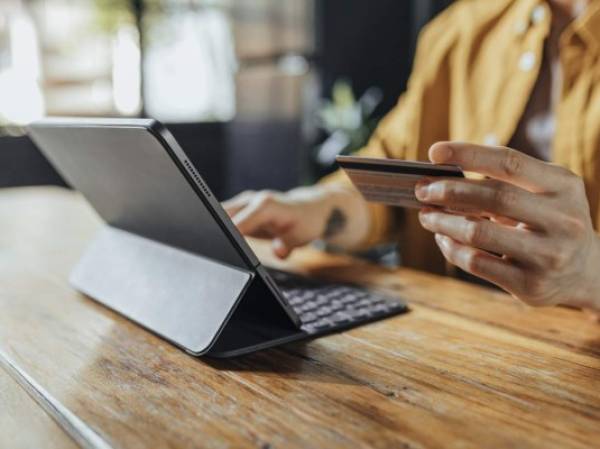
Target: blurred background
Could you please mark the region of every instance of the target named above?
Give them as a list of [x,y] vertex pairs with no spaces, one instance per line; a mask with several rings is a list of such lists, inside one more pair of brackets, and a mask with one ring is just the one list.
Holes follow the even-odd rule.
[[0,187],[42,184],[65,185],[23,132],[26,124],[43,116],[117,116],[157,118],[168,126],[218,197],[224,199],[246,189],[285,189],[308,183],[333,170],[334,156],[361,148],[379,120],[395,103],[405,87],[410,70],[416,37],[421,27],[452,0],[0,0]]

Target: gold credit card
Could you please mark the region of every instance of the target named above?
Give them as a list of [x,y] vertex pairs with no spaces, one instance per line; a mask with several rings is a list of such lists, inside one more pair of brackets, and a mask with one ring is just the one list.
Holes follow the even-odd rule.
[[462,170],[458,166],[433,164],[424,162],[418,162],[390,159],[383,159],[348,156],[339,156],[335,159],[339,165],[346,173],[356,187],[367,201],[381,203],[393,206],[412,208],[420,208],[424,205],[416,199],[414,189],[417,182],[422,179],[437,177],[464,177]]

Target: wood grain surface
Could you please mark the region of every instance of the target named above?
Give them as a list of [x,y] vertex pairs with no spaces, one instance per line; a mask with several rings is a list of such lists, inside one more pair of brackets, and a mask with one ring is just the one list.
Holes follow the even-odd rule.
[[77,449],[76,445],[49,415],[45,413],[7,373],[0,368],[0,447],[14,449],[30,449],[34,448],[57,449]]
[[[28,374],[114,448],[587,448],[600,447],[600,327],[580,312],[564,308],[532,309],[503,294],[455,280],[404,269],[388,270],[345,257],[326,255],[310,249],[297,252],[284,266],[325,278],[350,280],[404,296],[413,310],[407,314],[332,336],[262,352],[232,360],[195,359],[71,289],[66,282],[68,272],[99,225],[99,219],[78,195],[55,187],[0,190],[0,349],[10,355]],[[21,447],[12,440],[22,437],[18,432],[0,433],[0,447]],[[18,415],[18,400],[9,400],[0,412]],[[253,242],[262,259],[275,264],[266,246]],[[55,430],[33,426],[38,438],[50,437]]]

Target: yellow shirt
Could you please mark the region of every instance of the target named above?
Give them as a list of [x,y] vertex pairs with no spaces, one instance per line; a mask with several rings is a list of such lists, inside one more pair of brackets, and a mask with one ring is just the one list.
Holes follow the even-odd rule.
[[[413,71],[407,89],[394,109],[383,119],[366,147],[357,154],[364,156],[426,160],[429,147],[439,140],[458,140],[493,145],[507,145],[516,130],[538,76],[544,49],[544,42],[550,31],[551,11],[546,2],[539,0],[462,0],[455,3],[426,26],[420,36]],[[562,74],[562,91],[555,109],[555,133],[552,145],[552,160],[584,178],[594,224],[597,230],[600,222],[600,61],[600,0],[592,0],[586,11],[565,29],[560,38],[560,62]],[[387,241],[399,240],[404,265],[436,272],[445,272],[445,264],[431,234],[420,227],[415,212],[370,203],[372,219],[371,231],[365,246]],[[326,178],[326,182],[349,182],[343,173],[338,172]]]

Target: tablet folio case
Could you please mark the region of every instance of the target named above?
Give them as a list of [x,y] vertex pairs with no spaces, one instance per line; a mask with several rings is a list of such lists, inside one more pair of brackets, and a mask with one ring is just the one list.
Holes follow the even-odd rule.
[[[70,281],[75,288],[184,349],[194,355],[201,355],[210,351],[218,342],[242,299],[256,277],[254,273],[230,266],[106,225],[92,242],[71,274]],[[281,336],[297,335],[298,331],[285,316],[279,304],[271,304],[271,295],[259,295],[258,303],[264,301],[263,307],[269,304],[274,322],[265,324],[271,327],[285,329]],[[218,345],[221,352],[241,351],[249,342],[239,341],[237,332],[228,332]],[[269,314],[263,314],[261,318],[269,319]]]

